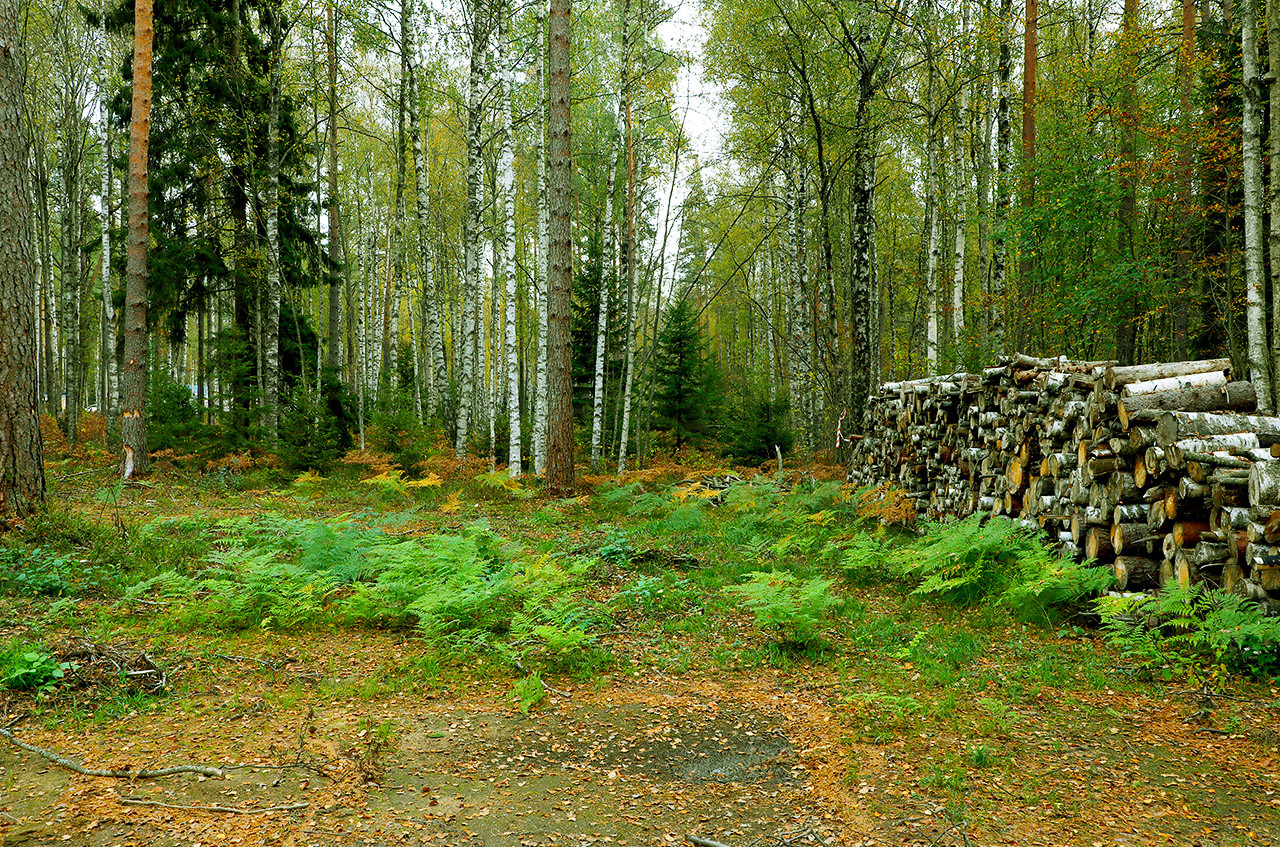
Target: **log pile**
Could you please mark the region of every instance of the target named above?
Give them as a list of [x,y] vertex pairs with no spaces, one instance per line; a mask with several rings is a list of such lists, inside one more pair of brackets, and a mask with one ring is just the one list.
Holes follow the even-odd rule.
[[1145,590],[1174,580],[1183,585],[1206,581],[1230,590],[1280,592],[1280,417],[1257,415],[1253,386],[1233,377],[1229,360],[1221,359],[1120,367],[1108,362],[1077,362],[1017,355],[979,373],[959,373],[883,385],[870,400],[862,437],[854,446],[849,480],[860,485],[895,481],[915,502],[917,512],[935,519],[958,519],[976,512],[1004,515],[1038,526],[1067,552],[1111,565],[1121,590]]

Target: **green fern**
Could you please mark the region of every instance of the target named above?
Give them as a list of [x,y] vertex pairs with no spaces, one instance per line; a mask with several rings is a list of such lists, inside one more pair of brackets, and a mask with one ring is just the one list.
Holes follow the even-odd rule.
[[827,618],[843,601],[829,592],[835,580],[818,578],[805,581],[786,571],[747,573],[745,583],[728,589],[729,593],[737,596],[753,611],[758,625],[779,632],[782,642],[803,645],[815,643]]

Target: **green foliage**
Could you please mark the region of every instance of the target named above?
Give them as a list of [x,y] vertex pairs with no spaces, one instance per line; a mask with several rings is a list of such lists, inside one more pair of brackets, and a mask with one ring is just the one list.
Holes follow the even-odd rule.
[[535,671],[524,677],[515,683],[512,689],[512,696],[517,701],[520,711],[527,715],[533,707],[546,698],[547,690],[539,672]]
[[1154,596],[1117,597],[1104,595],[1095,602],[1108,641],[1147,675],[1167,679],[1188,678],[1193,684],[1217,688],[1228,673],[1240,673],[1262,678],[1280,678],[1280,618],[1267,617],[1259,605],[1235,596],[1196,585],[1186,588],[1171,586]]
[[353,423],[352,401],[348,389],[328,371],[324,371],[320,392],[296,386],[282,405],[279,426],[279,444],[277,450],[284,467],[292,472],[312,470],[322,473],[330,472],[338,460],[353,445],[350,430]]
[[804,646],[815,643],[828,616],[841,605],[841,600],[829,592],[835,580],[818,578],[803,580],[786,571],[756,572],[746,574],[746,583],[729,589],[729,593],[739,598],[753,611],[758,625],[777,631],[784,643]]
[[211,434],[209,428],[204,424],[190,389],[174,380],[164,368],[154,368],[151,372],[147,404],[147,445],[153,451],[170,450],[180,453],[187,453],[206,444]]
[[[986,518],[976,515],[957,523],[929,526],[919,547],[911,551],[902,569],[903,575],[921,581],[914,593],[963,604],[970,604],[990,599],[1020,613],[1047,614],[1052,607],[1076,603],[1108,586],[1111,578],[1108,569],[1080,566],[1055,554],[1043,544],[1038,531],[1002,518]],[[854,554],[854,563],[859,562],[858,554]]]
[[762,463],[776,458],[775,448],[779,448],[784,455],[789,455],[795,442],[795,434],[789,425],[790,409],[784,400],[770,400],[766,397],[746,396],[740,401],[730,417],[727,440],[729,454],[743,461]]
[[900,576],[901,559],[883,536],[876,536],[860,533],[844,551],[840,559],[840,566],[848,579],[855,584],[865,585],[884,580],[888,577]]
[[684,615],[699,607],[702,598],[698,589],[687,580],[670,573],[635,578],[619,591],[613,602],[621,610],[646,617],[665,618]]
[[655,358],[656,395],[654,408],[661,428],[672,431],[675,449],[680,450],[688,440],[704,435],[715,418],[721,395],[721,376],[704,352],[705,344],[695,308],[688,299],[681,297],[672,304],[656,341]]
[[60,661],[41,646],[18,641],[0,647],[0,687],[15,690],[45,693],[59,685],[70,671],[74,670],[74,663]]

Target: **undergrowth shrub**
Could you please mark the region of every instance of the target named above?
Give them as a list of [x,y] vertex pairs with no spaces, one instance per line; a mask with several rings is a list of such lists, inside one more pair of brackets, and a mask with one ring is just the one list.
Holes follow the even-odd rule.
[[840,607],[842,600],[829,592],[835,580],[818,578],[805,580],[785,571],[757,572],[746,574],[746,583],[728,588],[730,594],[739,598],[754,613],[757,625],[777,633],[784,644],[803,647],[815,644],[829,615]]
[[1094,605],[1101,617],[1106,638],[1147,677],[1169,680],[1186,679],[1194,685],[1217,689],[1228,674],[1237,673],[1265,679],[1280,677],[1280,618],[1266,616],[1260,606],[1245,599],[1197,584],[1186,588],[1173,585],[1153,596],[1103,596]]
[[[1006,519],[975,515],[956,523],[930,525],[917,547],[906,552],[900,570],[901,576],[920,581],[913,593],[963,605],[989,600],[1005,606],[1020,616],[1045,617],[1056,607],[1070,606],[1110,586],[1113,580],[1110,569],[1078,564],[1057,554],[1044,545],[1037,530]],[[845,556],[846,567],[863,565],[869,558],[865,545],[860,553]]]

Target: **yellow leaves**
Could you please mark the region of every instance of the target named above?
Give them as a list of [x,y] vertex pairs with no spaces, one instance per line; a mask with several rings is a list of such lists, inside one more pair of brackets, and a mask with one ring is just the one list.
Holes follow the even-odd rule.
[[442,486],[443,480],[433,472],[420,479],[406,482],[405,484],[407,488],[438,487]]
[[723,492],[717,489],[708,488],[700,480],[695,482],[675,487],[672,492],[673,499],[682,505],[691,498],[705,500],[714,499]]
[[834,520],[836,516],[835,511],[827,509],[809,515],[805,518],[805,522],[811,525],[825,527],[831,524]]
[[458,512],[462,505],[461,498],[461,492],[455,491],[439,507],[440,511],[447,514],[452,514]]

